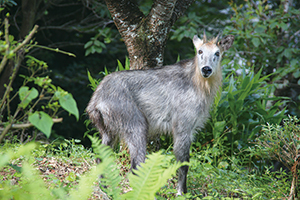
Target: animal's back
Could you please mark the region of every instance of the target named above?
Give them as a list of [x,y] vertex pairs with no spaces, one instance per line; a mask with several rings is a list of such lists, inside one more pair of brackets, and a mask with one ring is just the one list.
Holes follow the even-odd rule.
[[172,132],[172,128],[178,123],[185,123],[185,127],[189,128],[191,133],[197,126],[203,126],[204,118],[208,118],[208,104],[207,95],[197,89],[192,80],[192,75],[194,75],[193,60],[187,60],[176,64],[157,69],[147,70],[141,70],[125,71],[113,73],[104,78],[96,90],[87,109],[90,114],[93,112],[100,112],[104,121],[105,126],[109,128],[111,132],[115,131],[122,135],[123,133],[122,126],[130,127],[130,122],[144,124],[146,123],[148,130],[150,134],[164,133],[168,133]]

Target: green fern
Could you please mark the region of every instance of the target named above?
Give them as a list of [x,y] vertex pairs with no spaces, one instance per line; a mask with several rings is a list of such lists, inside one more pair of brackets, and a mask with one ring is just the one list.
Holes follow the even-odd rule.
[[[148,155],[145,163],[141,163],[141,167],[138,167],[138,170],[134,170],[135,176],[131,173],[129,176],[129,180],[132,190],[126,194],[120,195],[121,190],[119,184],[121,180],[119,173],[116,169],[117,168],[113,157],[111,156],[112,152],[110,148],[100,144],[100,140],[94,137],[90,136],[89,137],[92,143],[93,150],[101,160],[101,163],[106,166],[106,169],[112,169],[104,173],[104,177],[101,181],[101,185],[102,184],[109,186],[107,191],[108,195],[113,197],[112,199],[116,199],[137,200],[135,199],[143,200],[154,199],[156,193],[176,172],[179,167],[183,165],[187,165],[189,163],[179,163],[171,164],[175,156],[162,155],[162,151]],[[106,149],[103,153],[102,149]]]
[[67,199],[74,200],[79,200],[88,199],[91,195],[93,191],[95,184],[96,181],[98,180],[99,174],[103,173],[103,172],[105,169],[105,165],[103,164],[99,164],[90,170],[90,172],[81,177],[79,183],[76,188],[71,190],[70,193],[70,197]]
[[174,175],[179,167],[187,163],[182,163],[170,164],[173,156],[162,155],[162,151],[155,153],[148,156],[148,158],[145,163],[141,163],[141,167],[138,167],[138,170],[133,170],[136,175],[130,174],[129,177],[130,186],[132,187],[132,191],[128,192],[121,197],[124,199],[136,199],[143,200],[154,199],[156,193],[164,184],[165,186],[166,181]]
[[[105,145],[100,144],[100,140],[96,137],[88,136],[92,143],[92,147],[95,153],[97,154],[96,157],[100,158],[101,161],[100,166],[101,164],[104,168],[105,167],[102,173],[100,173],[104,176],[101,179],[101,185],[109,186],[105,189],[104,189],[108,196],[112,196],[113,198],[112,199],[116,200],[120,199],[121,188],[120,186],[121,178],[119,174],[119,170],[117,170],[117,166],[115,162],[115,158],[112,156],[113,152],[111,148]],[[100,175],[99,173],[98,176]]]

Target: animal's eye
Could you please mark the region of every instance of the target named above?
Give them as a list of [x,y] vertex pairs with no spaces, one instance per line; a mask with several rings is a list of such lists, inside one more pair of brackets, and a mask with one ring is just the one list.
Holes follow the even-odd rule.
[[218,58],[220,54],[220,52],[217,52],[215,54]]
[[204,52],[201,50],[199,50],[198,53],[201,54]]

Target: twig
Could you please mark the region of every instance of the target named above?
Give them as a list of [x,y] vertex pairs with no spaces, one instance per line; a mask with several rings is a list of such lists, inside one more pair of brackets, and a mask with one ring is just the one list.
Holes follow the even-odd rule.
[[0,74],[4,68],[4,67],[6,64],[8,59],[7,58],[9,50],[9,45],[10,47],[9,41],[9,37],[8,26],[9,28],[8,20],[6,17],[4,21],[5,27],[5,36],[6,46],[7,44],[6,52],[1,62],[0,67]]
[[[1,128],[0,126],[0,131],[2,131],[1,135],[0,136],[0,143],[1,143],[3,139],[7,132],[11,129],[19,129],[28,128],[34,126],[34,125],[30,123],[22,124],[10,124],[12,123],[8,124],[5,128]],[[58,123],[63,121],[63,118],[54,118],[51,120],[55,123]]]
[[23,41],[23,42],[16,47],[13,51],[15,53],[26,44],[29,42],[29,41],[33,36],[37,30],[38,29],[38,25],[35,25],[31,32],[29,34]]
[[[28,128],[34,126],[34,125],[30,123],[25,123],[27,124],[12,124],[11,128],[13,129],[17,129]],[[63,118],[54,118],[51,120],[55,123],[59,123],[63,121]]]
[[76,55],[75,54],[64,51],[61,50],[57,48],[55,49],[49,47],[37,45],[35,45],[35,47],[45,49],[51,51],[53,51],[68,55],[69,56],[76,57]]

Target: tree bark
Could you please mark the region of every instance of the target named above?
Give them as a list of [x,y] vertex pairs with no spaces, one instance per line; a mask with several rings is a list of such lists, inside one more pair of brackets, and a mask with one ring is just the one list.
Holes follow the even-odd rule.
[[141,69],[159,67],[163,65],[163,60],[164,50],[168,34],[171,28],[179,17],[181,16],[194,0],[184,0],[180,1],[172,0],[155,0],[149,13],[146,17],[142,12],[141,12],[135,0],[106,0],[106,3],[117,28],[126,45],[129,56],[131,69]]

